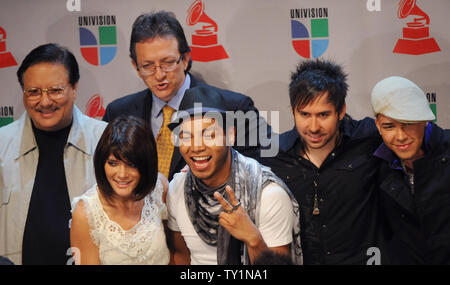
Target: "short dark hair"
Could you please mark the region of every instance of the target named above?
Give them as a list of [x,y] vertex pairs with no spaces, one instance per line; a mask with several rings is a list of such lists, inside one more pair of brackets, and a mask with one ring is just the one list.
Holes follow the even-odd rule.
[[[178,48],[180,55],[185,56],[183,55],[191,50],[187,42],[182,26],[176,18],[174,13],[165,11],[158,11],[160,12],[145,13],[140,15],[135,21],[132,28],[130,44],[130,56],[137,65],[136,51],[135,50],[136,43],[143,42],[149,39],[160,37],[174,36],[178,43]],[[192,65],[192,61],[191,58],[185,72],[187,73],[190,69]]]
[[297,66],[296,71],[291,74],[291,81],[289,87],[289,91],[290,101],[292,109],[306,106],[316,99],[317,97],[322,95],[323,92],[328,91],[328,101],[334,105],[337,112],[340,113],[345,104],[345,99],[347,94],[348,86],[346,82],[347,76],[343,71],[340,65],[327,60],[316,59],[302,62]]
[[137,117],[121,115],[108,124],[97,145],[94,156],[94,166],[96,179],[99,189],[105,198],[109,199],[114,195],[114,191],[108,181],[106,175],[104,168],[110,154],[112,154],[118,159],[138,169],[140,176],[140,180],[133,192],[135,200],[140,200],[153,191],[156,184],[158,173],[158,164],[156,143],[149,123]]
[[58,63],[64,65],[66,69],[71,86],[74,87],[77,82],[78,82],[80,77],[78,64],[75,57],[67,48],[54,43],[49,43],[37,47],[30,52],[25,58],[22,62],[17,72],[18,81],[23,89],[23,75],[27,69],[36,64],[45,62],[50,63]]

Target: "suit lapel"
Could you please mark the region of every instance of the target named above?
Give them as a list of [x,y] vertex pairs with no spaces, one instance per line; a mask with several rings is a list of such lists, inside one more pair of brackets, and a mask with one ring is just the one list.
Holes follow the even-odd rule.
[[[144,97],[144,101],[142,105],[141,105],[138,103],[140,106],[136,106],[137,109],[143,107],[143,110],[141,111],[142,115],[142,118],[148,122],[152,121],[151,120],[152,99],[152,94],[150,90],[148,88],[148,92]],[[155,139],[157,134],[155,134],[154,133]]]
[[174,150],[170,167],[169,176],[169,181],[171,180],[174,174],[178,172],[183,168],[186,163],[185,163],[183,158],[180,152],[178,147],[175,147]]
[[[203,84],[197,79],[193,76],[189,74],[191,80],[189,88],[197,87],[198,86]],[[179,110],[185,110],[192,106],[186,106],[185,98],[183,95],[183,98],[180,103]]]

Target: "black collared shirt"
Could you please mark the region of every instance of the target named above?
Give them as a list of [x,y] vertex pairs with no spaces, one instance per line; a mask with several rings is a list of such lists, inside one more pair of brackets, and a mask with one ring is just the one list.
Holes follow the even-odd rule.
[[[376,191],[376,176],[380,161],[372,155],[381,142],[373,119],[367,118],[360,121],[353,120],[347,115],[342,122],[340,128],[342,140],[328,156],[319,168],[299,155],[302,143],[296,128],[280,135],[280,152],[276,158],[261,158],[261,163],[270,167],[285,182],[292,192],[300,205],[301,238],[305,264],[366,264],[372,256],[370,248],[376,247],[383,252],[378,205],[378,197]],[[316,191],[320,215],[313,215],[314,205],[314,197]]]

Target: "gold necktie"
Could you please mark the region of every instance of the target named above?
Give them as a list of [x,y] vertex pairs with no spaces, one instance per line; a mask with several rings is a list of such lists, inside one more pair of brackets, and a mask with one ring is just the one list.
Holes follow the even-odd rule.
[[157,145],[158,161],[158,171],[162,173],[168,179],[169,174],[172,157],[174,149],[174,146],[172,142],[171,136],[172,134],[168,126],[171,120],[172,115],[175,110],[169,106],[165,105],[162,110],[163,114],[163,123],[160,130],[156,140]]

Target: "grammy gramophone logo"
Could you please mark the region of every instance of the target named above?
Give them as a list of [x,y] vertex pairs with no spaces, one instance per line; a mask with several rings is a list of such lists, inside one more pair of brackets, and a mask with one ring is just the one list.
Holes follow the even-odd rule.
[[17,63],[12,53],[7,51],[6,43],[6,39],[7,35],[5,30],[1,27],[0,28],[0,68],[4,68],[17,65]]
[[426,54],[441,51],[441,50],[434,38],[430,36],[430,18],[425,12],[418,7],[416,0],[401,0],[398,7],[397,15],[399,19],[413,18],[413,21],[407,22],[405,27],[403,27],[403,37],[398,40],[393,52],[402,54],[417,55]]
[[218,44],[218,38],[217,34],[218,30],[218,26],[215,21],[208,17],[205,11],[205,5],[202,0],[197,0],[189,7],[186,21],[189,26],[194,26],[196,25],[201,26],[201,29],[196,29],[194,34],[192,35],[191,56],[193,61],[207,62],[229,58],[229,57],[222,45]]

